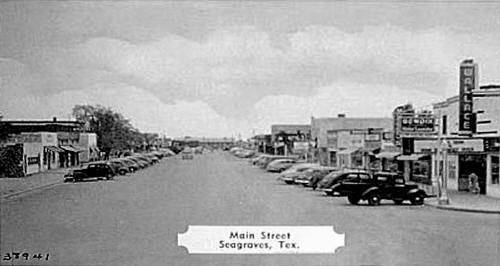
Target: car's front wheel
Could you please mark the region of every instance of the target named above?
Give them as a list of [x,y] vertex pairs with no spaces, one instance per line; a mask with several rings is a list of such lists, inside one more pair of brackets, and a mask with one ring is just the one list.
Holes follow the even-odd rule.
[[410,200],[413,205],[422,205],[424,202],[424,197],[422,193],[419,192],[412,195]]
[[112,180],[113,178],[113,174],[109,173],[106,175],[106,179],[108,180]]
[[126,171],[124,170],[120,170],[119,174],[121,175],[125,175],[126,173]]
[[369,205],[374,206],[380,205],[380,201],[381,199],[379,193],[375,192],[371,192],[368,197],[368,201]]
[[360,197],[357,195],[348,195],[348,197],[347,197],[349,202],[354,205],[357,205],[359,203]]

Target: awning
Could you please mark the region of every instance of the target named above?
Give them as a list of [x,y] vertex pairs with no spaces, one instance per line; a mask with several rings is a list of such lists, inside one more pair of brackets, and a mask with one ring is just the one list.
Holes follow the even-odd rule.
[[78,152],[87,151],[87,148],[81,147],[83,146],[75,145],[71,145],[71,147],[75,148],[73,149],[80,151]]
[[379,158],[392,159],[401,154],[400,152],[395,152],[383,151],[379,153],[374,157]]
[[64,150],[56,146],[47,146],[43,147],[45,148],[49,151],[58,153],[60,152],[64,152]]
[[349,155],[360,150],[360,148],[347,148],[349,149],[341,150],[336,154],[341,155]]
[[417,161],[423,159],[425,157],[431,156],[427,154],[412,154],[410,155],[402,155],[397,157],[397,160],[402,161]]
[[61,145],[60,148],[67,152],[71,152],[78,153],[82,151],[78,150],[71,146],[67,146]]
[[338,149],[332,148],[328,148],[328,151],[331,152],[338,152]]
[[95,153],[99,153],[100,151],[98,148],[98,147],[91,146],[90,149]]

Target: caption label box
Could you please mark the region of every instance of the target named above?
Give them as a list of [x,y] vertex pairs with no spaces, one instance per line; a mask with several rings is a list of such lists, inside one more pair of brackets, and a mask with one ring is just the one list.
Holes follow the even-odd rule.
[[335,253],[336,249],[345,245],[345,234],[337,234],[334,230],[334,226],[189,226],[187,232],[178,234],[178,246],[185,246],[189,254],[316,254]]

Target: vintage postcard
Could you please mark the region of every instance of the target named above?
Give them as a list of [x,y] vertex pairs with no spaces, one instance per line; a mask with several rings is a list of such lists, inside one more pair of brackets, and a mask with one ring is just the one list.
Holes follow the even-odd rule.
[[23,0],[0,2],[0,265],[32,265],[85,266],[104,265],[233,266],[454,265],[500,265],[500,0],[379,0],[285,1],[269,0],[241,1]]

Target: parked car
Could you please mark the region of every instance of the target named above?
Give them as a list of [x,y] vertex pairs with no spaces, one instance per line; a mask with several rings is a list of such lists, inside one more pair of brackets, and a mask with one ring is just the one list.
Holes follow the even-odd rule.
[[127,166],[129,168],[129,172],[134,172],[140,169],[141,167],[135,162],[129,158],[125,157],[124,158],[120,158]]
[[266,170],[270,172],[282,172],[286,170],[295,164],[296,164],[296,159],[276,159],[278,160],[274,160],[267,165]]
[[265,156],[265,154],[261,154],[258,153],[254,154],[254,158],[253,156],[250,160],[249,158],[249,163],[252,163],[250,164],[255,165],[259,160]]
[[157,163],[158,163],[160,159],[159,158],[159,157],[151,153],[146,153],[148,154],[144,154],[143,157],[144,157],[152,162],[152,164]]
[[319,165],[318,164],[310,163],[297,163],[281,173],[277,180],[279,180],[283,181],[288,184],[293,184],[295,180],[302,172],[312,168],[314,167],[318,167]]
[[203,152],[203,147],[201,146],[196,147],[194,149],[194,153],[197,154],[202,154]]
[[268,168],[267,167],[272,161],[282,159],[296,159],[295,157],[285,156],[278,155],[274,155],[270,157],[264,157],[263,161],[259,164],[260,168],[264,169]]
[[313,188],[315,191],[319,184],[325,177],[334,172],[338,173],[339,171],[339,169],[332,167],[324,167],[326,168],[319,171],[315,171],[312,175],[309,182],[308,186]]
[[146,162],[134,156],[128,156],[130,157],[125,157],[130,160],[131,160],[136,163],[139,167],[141,169],[146,168],[149,164]]
[[193,152],[191,148],[186,148],[181,151],[181,158],[184,160],[192,160],[194,157]]
[[118,158],[110,160],[109,161],[110,164],[113,168],[115,173],[117,173],[121,175],[124,175],[130,172],[130,170],[127,164],[122,160]]
[[316,166],[309,169],[301,173],[297,176],[294,181],[296,184],[300,184],[306,187],[312,187],[312,183],[313,177],[322,176],[324,176],[329,173],[334,171],[338,171],[338,169],[333,167],[320,166]]
[[341,181],[349,180],[358,178],[359,176],[360,175],[369,177],[369,173],[365,171],[361,170],[346,170],[342,171],[335,171],[326,176],[320,183],[319,190],[324,192],[326,195],[333,196],[334,194],[332,187],[333,186]]
[[421,205],[424,203],[424,199],[431,196],[426,194],[424,190],[418,188],[417,184],[411,183],[405,183],[404,176],[394,173],[376,173],[372,175],[359,175],[357,178],[345,180],[338,183],[332,187],[333,192],[339,194],[339,196],[347,196],[348,200],[351,204],[357,204],[361,200],[367,200],[369,205],[379,205],[382,199],[386,199],[394,201],[394,203],[398,205],[402,204],[405,200],[409,200],[414,205]]
[[80,181],[87,179],[93,178],[102,179],[107,178],[105,179],[109,180],[113,179],[116,173],[110,163],[105,161],[99,161],[95,162],[92,162],[85,165],[80,168],[71,170],[64,176],[64,181],[67,182],[71,181],[75,182]]
[[147,166],[154,164],[154,161],[150,158],[144,154],[134,154],[132,157],[136,158],[141,161],[145,162]]
[[240,158],[248,158],[252,157],[255,153],[255,152],[256,151],[252,150],[242,149],[244,150],[239,150],[234,153],[235,155],[236,156]]

